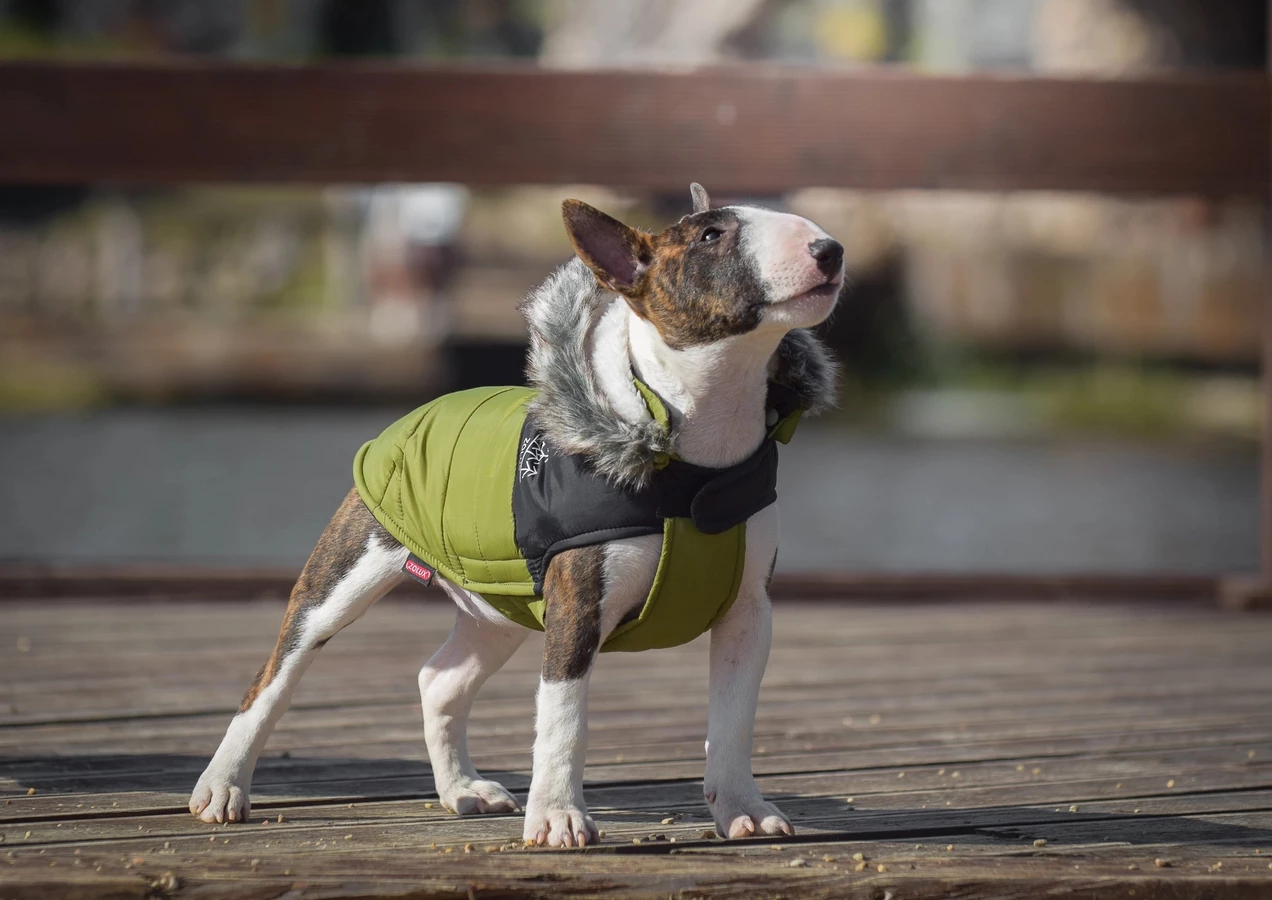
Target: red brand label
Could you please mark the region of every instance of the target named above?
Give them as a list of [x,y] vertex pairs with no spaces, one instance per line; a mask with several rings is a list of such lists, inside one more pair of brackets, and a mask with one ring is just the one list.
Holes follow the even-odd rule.
[[404,566],[404,571],[419,580],[425,584],[430,584],[434,571],[416,560],[412,558],[407,560]]

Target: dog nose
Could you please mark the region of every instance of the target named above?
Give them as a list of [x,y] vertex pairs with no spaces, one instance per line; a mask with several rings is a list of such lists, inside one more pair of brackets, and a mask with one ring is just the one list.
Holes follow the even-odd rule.
[[812,242],[809,246],[809,251],[812,257],[816,260],[819,270],[828,277],[832,277],[838,274],[842,266],[844,250],[841,244],[831,238],[824,238]]

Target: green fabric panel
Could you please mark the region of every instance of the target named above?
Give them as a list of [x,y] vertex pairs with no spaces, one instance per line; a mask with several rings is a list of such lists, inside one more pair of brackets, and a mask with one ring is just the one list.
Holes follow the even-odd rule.
[[629,652],[678,646],[703,634],[728,611],[738,595],[745,560],[745,523],[719,534],[707,535],[697,530],[689,519],[666,519],[665,523],[662,553],[650,594],[638,618],[615,629],[601,648],[602,652],[616,651]]
[[538,631],[544,631],[543,620],[546,603],[541,597],[515,597],[492,594],[482,594],[483,599],[491,606],[510,620],[525,627]]
[[515,583],[528,583],[531,579],[515,540],[512,498],[521,430],[533,392],[528,389],[507,388],[486,398],[455,436],[449,488],[441,515],[448,553],[460,563],[467,575],[467,582],[463,586],[480,592],[487,589],[504,593],[500,587]]
[[776,426],[770,431],[769,436],[781,443],[785,444],[789,443],[794,434],[803,412],[802,408],[797,410],[778,422]]
[[[452,582],[480,594],[496,611],[523,626],[542,631],[545,601],[534,594],[533,581],[515,541],[511,501],[521,427],[534,391],[523,388],[481,388],[443,396],[403,417],[359,450],[354,462],[354,477],[359,494],[377,520],[402,544]],[[745,523],[717,535],[702,534],[689,519],[667,519],[664,524],[663,546],[652,589],[637,619],[618,627],[602,647],[601,651],[635,651],[676,646],[697,638],[727,612],[738,594],[745,558]]]
[[670,416],[660,397],[640,379],[633,376],[634,385],[643,398],[652,417],[659,426],[665,431],[670,430]]
[[362,499],[379,522],[405,546],[451,581],[475,592],[533,597],[533,581],[516,546],[511,501],[520,429],[534,392],[528,388],[479,388],[447,395],[419,408],[388,427],[380,437],[363,446],[354,460],[354,480]]
[[520,582],[521,579],[530,577],[524,559],[520,557],[510,560],[474,560],[461,556],[460,561],[466,571],[472,572],[477,571],[485,572],[490,584],[506,585]]
[[[641,380],[633,376],[634,386],[641,395],[652,418],[666,432],[670,430],[670,416],[660,397]],[[655,454],[654,466],[657,471],[666,467],[673,455],[662,452]]]
[[[706,535],[696,529],[688,519],[667,519],[665,523],[661,556],[650,593],[638,617],[616,629],[602,646],[601,652],[632,652],[678,646],[696,638],[711,628],[729,609],[737,596],[745,561],[745,523],[718,535]],[[541,632],[546,604],[543,599],[482,594],[489,604],[514,622]]]

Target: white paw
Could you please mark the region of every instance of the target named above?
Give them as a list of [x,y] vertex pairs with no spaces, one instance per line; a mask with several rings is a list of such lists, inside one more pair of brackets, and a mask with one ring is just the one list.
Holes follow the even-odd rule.
[[715,823],[717,834],[731,839],[765,835],[793,835],[793,828],[789,821],[776,806],[764,800],[752,783],[749,790],[730,793],[723,790],[715,791],[708,789],[704,793]]
[[556,847],[582,847],[599,842],[599,832],[591,817],[580,807],[563,805],[552,808],[539,808],[531,803],[527,812],[522,838],[541,846]]
[[239,821],[246,821],[250,813],[249,790],[238,783],[236,779],[226,777],[209,769],[200,778],[192,794],[189,806],[190,812],[206,823],[219,823]]
[[443,806],[461,816],[507,813],[514,813],[520,811],[520,806],[514,797],[498,783],[492,781],[475,779],[464,779],[446,788],[439,786],[439,795]]

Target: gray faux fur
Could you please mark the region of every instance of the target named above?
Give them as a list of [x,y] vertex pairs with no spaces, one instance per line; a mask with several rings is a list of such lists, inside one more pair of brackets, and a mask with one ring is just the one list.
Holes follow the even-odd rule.
[[[541,286],[527,296],[520,307],[529,325],[530,345],[527,369],[528,382],[540,392],[530,407],[549,442],[567,452],[589,456],[598,471],[620,484],[642,487],[653,474],[656,455],[675,453],[675,434],[667,434],[652,418],[635,424],[620,416],[598,386],[591,368],[591,334],[615,296],[601,287],[588,268],[576,257],[558,268]],[[807,414],[816,415],[835,405],[838,368],[826,348],[810,329],[797,329],[787,334],[778,347],[774,377],[799,392]]]

